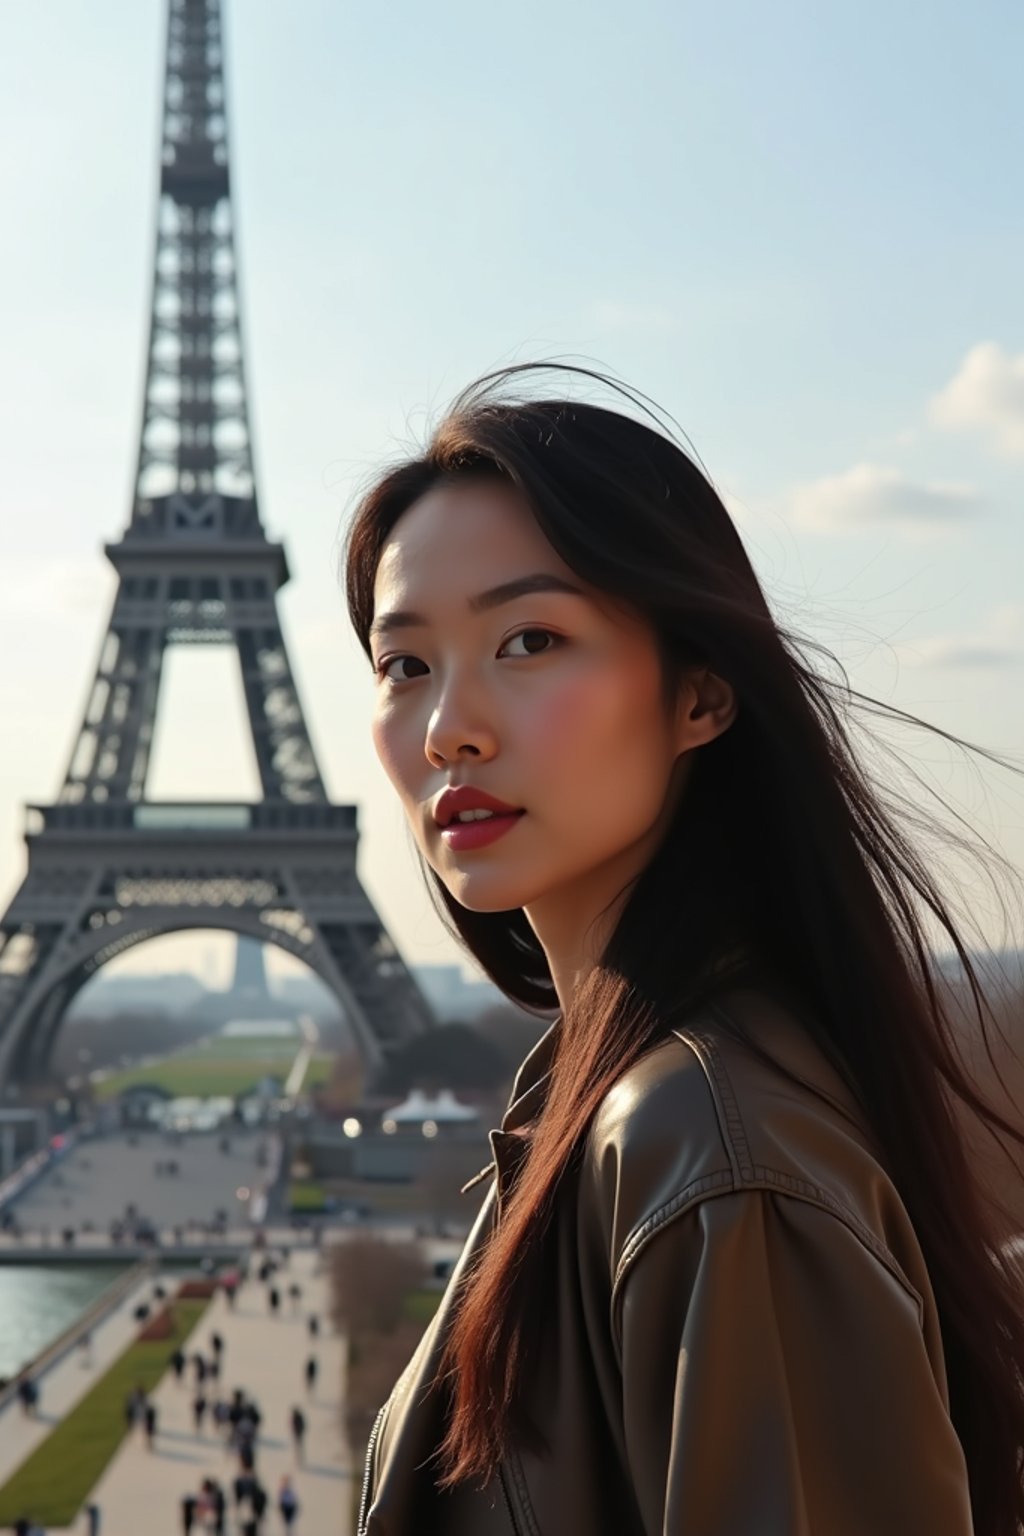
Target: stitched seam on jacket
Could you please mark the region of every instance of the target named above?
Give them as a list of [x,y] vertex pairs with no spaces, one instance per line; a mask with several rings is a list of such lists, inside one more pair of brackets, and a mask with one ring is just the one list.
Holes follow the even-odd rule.
[[708,1036],[697,1029],[676,1028],[671,1032],[686,1045],[699,1062],[709,1085],[723,1141],[734,1177],[749,1178],[751,1164],[748,1142],[736,1099],[730,1082]]
[[[700,1061],[716,1099],[723,1105],[728,1136],[730,1159],[738,1163],[743,1179],[751,1178],[752,1161],[745,1126],[731,1081],[713,1034],[698,1028],[680,1028],[672,1032],[690,1045]],[[711,1012],[729,1022],[728,1014],[719,1005],[711,1004]]]
[[521,1511],[528,1527],[528,1536],[542,1536],[529,1496],[525,1475],[514,1447],[509,1447],[504,1459],[514,1481]]
[[[727,1070],[721,1057],[715,1037],[702,1029],[677,1029],[672,1032],[692,1045],[690,1035],[706,1050],[715,1081],[728,1108],[729,1129],[738,1139],[737,1153],[742,1164],[744,1184],[760,1179],[823,1206],[845,1223],[890,1271],[916,1302],[921,1326],[924,1320],[924,1299],[907,1277],[893,1254],[860,1219],[855,1212],[821,1186],[796,1178],[764,1165],[755,1165],[751,1162],[748,1142],[742,1118]],[[730,1022],[728,1012],[720,1004],[711,1004],[711,1011],[726,1022]],[[698,1052],[694,1051],[709,1078],[708,1066]],[[635,1241],[636,1233],[626,1243]]]
[[769,1191],[778,1190],[816,1206],[843,1223],[893,1276],[916,1305],[920,1327],[924,1326],[924,1303],[921,1295],[909,1280],[888,1248],[846,1207],[821,1187],[766,1166],[754,1165],[751,1179],[738,1188],[724,1172],[697,1180],[657,1209],[627,1240],[618,1263],[613,1283],[610,1310],[616,1351],[621,1354],[620,1314],[623,1282],[638,1256],[662,1227],[704,1199],[730,1193],[743,1193],[759,1189]]

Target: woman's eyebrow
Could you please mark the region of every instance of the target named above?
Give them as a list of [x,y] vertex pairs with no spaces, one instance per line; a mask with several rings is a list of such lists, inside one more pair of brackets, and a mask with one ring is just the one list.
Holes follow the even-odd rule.
[[[556,592],[582,596],[586,595],[581,587],[554,573],[534,573],[510,580],[469,599],[467,606],[471,612],[476,613],[491,609],[525,595],[541,592]],[[417,612],[396,610],[379,615],[371,624],[369,635],[371,639],[390,629],[429,625],[427,618]]]

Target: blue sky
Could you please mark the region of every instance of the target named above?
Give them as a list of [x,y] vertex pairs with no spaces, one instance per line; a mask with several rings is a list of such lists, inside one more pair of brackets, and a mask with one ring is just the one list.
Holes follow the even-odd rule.
[[[402,949],[415,962],[455,958],[413,881],[403,823],[369,745],[370,680],[345,623],[335,572],[339,532],[357,486],[479,370],[535,356],[588,358],[653,396],[680,421],[728,501],[779,615],[833,647],[858,687],[997,751],[1024,757],[1024,522],[1024,309],[1021,305],[1024,11],[1012,4],[829,7],[797,1],[693,6],[678,0],[497,5],[227,0],[228,94],[250,391],[264,522],[286,541],[294,577],[280,608],[316,746],[333,796],[361,804],[360,873]],[[140,407],[154,212],[164,20],[163,0],[47,0],[6,12],[0,72],[3,340],[0,356],[0,635],[5,746],[0,763],[0,901],[7,903],[24,871],[20,803],[56,794],[114,590],[99,544],[120,534],[127,513]],[[155,797],[252,794],[255,781],[226,652],[170,656],[151,789]],[[986,765],[965,774],[926,737],[893,738],[999,849],[1024,870],[1024,781]],[[123,964],[150,969],[157,950],[141,948]]]

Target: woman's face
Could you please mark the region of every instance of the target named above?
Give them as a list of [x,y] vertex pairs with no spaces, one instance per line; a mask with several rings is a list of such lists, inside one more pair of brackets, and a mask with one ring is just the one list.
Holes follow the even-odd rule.
[[[590,590],[551,548],[521,495],[510,486],[483,481],[434,488],[410,507],[393,528],[378,565],[374,603],[377,624],[392,610],[412,610],[418,622],[384,628],[371,639],[377,678],[372,730],[375,749],[403,804],[421,852],[456,900],[473,911],[524,909],[541,941],[568,942],[567,928],[586,924],[650,858],[671,816],[682,775],[675,768],[687,731],[665,718],[655,638],[647,623],[616,610],[606,596]],[[504,835],[482,847],[452,848],[433,817],[433,806],[446,786],[470,784],[525,812]],[[538,573],[570,583],[578,592],[538,591],[474,611],[471,601],[501,584]]]

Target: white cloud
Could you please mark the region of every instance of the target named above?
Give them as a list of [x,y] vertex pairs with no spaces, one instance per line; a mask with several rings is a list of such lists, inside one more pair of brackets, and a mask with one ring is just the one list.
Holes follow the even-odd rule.
[[824,477],[795,489],[788,501],[794,523],[815,531],[849,533],[878,528],[904,533],[913,538],[932,536],[937,531],[968,524],[985,506],[984,498],[972,487],[962,484],[913,481],[897,469],[864,462],[836,475]]
[[998,669],[1017,665],[1024,661],[1024,605],[1004,604],[993,610],[984,624],[972,632],[925,637],[900,648],[900,656],[912,665],[961,669]]
[[954,377],[928,404],[928,418],[932,425],[943,430],[978,432],[998,454],[1007,457],[1024,457],[1024,352],[1012,357],[993,341],[977,344],[968,352]]

